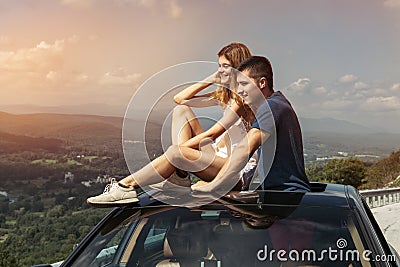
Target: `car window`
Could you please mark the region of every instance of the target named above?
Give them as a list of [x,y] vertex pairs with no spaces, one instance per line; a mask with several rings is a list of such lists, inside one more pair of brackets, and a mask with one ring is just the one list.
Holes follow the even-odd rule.
[[119,231],[105,244],[103,249],[99,252],[95,259],[91,262],[90,266],[106,266],[110,264],[113,260],[119,246],[122,242],[122,240],[128,228],[128,226],[124,226],[123,228],[119,229]]
[[111,264],[113,263],[120,250],[124,249],[128,239],[135,228],[137,221],[136,221],[120,226],[113,225],[116,227],[115,228],[109,229],[105,228],[101,229],[88,245],[79,255],[70,266],[78,266],[99,267],[112,266]]
[[158,251],[162,251],[164,242],[164,240],[167,230],[170,228],[171,220],[166,220],[166,218],[162,217],[158,218],[156,218],[150,228],[146,238],[144,242],[144,253],[147,255]]
[[356,218],[351,210],[339,208],[304,207],[296,208],[277,207],[273,209],[261,207],[257,205],[234,205],[211,209],[200,209],[176,208],[158,213],[154,210],[151,215],[139,218],[134,218],[123,227],[119,226],[107,233],[99,233],[71,266],[125,266],[129,267],[150,266],[158,267],[171,266],[167,264],[179,263],[183,266],[275,266],[281,267],[290,266],[337,266],[354,267],[363,266],[367,267],[376,265],[360,259],[363,251],[370,249],[360,228]]

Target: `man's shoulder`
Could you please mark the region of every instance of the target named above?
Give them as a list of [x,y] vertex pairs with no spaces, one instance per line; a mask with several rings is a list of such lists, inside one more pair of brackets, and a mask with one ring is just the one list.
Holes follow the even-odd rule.
[[273,113],[279,113],[289,109],[292,109],[292,107],[290,103],[284,95],[279,91],[277,91],[267,99],[265,104],[267,104]]
[[290,102],[288,100],[281,91],[275,91],[271,96],[266,99],[267,102],[273,104],[271,103],[280,104],[289,104],[290,106]]

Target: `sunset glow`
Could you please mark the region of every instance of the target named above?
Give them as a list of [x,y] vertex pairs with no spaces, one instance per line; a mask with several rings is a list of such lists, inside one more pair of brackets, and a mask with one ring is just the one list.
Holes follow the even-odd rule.
[[271,59],[275,71],[276,89],[283,90],[289,96],[300,116],[309,117],[329,116],[400,132],[399,126],[389,126],[381,122],[394,121],[399,117],[400,103],[400,52],[400,0],[302,1],[258,1],[244,2],[237,0],[204,1],[154,0],[48,0],[26,1],[0,1],[0,110],[7,111],[14,105],[59,106],[84,105],[91,104],[109,106],[112,111],[105,115],[122,115],[131,97],[140,84],[156,72],[178,63],[197,60],[217,61],[216,52],[224,45],[233,41],[240,41],[249,45],[253,53],[265,55]]

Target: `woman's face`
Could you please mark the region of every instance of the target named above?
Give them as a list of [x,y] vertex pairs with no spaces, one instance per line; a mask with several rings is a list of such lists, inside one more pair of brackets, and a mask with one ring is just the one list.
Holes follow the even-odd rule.
[[219,64],[218,71],[219,75],[220,75],[222,85],[223,84],[228,84],[230,80],[230,78],[232,67],[230,62],[223,54],[218,60],[218,66]]

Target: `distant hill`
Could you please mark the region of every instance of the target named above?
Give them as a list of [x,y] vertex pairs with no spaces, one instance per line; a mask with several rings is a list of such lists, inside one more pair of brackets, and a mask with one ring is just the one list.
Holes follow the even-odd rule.
[[90,103],[92,104],[72,105],[50,106],[43,106],[26,104],[12,105],[0,105],[0,110],[8,113],[17,114],[47,113],[66,114],[85,114],[89,115],[110,116],[114,116],[123,117],[126,109],[125,105],[119,105],[121,106],[104,104]]
[[383,132],[362,125],[347,121],[330,118],[310,119],[312,118],[299,118],[302,129],[304,140],[304,146],[309,152],[310,150],[319,155],[333,155],[339,151],[351,152],[359,154],[365,154],[386,155],[393,151],[400,149],[400,134]]
[[22,135],[17,135],[6,133],[0,131],[0,153],[18,152],[25,151],[33,151],[38,149],[53,152],[58,152],[63,150],[61,146],[65,143],[61,140],[53,138],[35,137],[30,137]]
[[[101,104],[86,104],[84,105],[45,106],[31,105],[6,105],[0,106],[0,111],[6,112],[12,114],[22,115],[27,114],[61,114],[66,115],[70,114],[79,115],[78,119],[91,115],[100,116],[101,119],[107,117],[122,118],[124,115],[126,110],[126,106],[116,106]],[[334,132],[347,134],[348,133],[376,133],[381,131],[355,123],[344,120],[340,120],[331,118],[320,118],[316,119],[310,118],[304,118],[299,118],[303,132]],[[153,112],[152,116],[156,119],[162,120],[166,117],[162,114],[158,114]],[[135,110],[142,118],[146,115],[144,110]],[[214,115],[215,111],[211,115],[217,118],[219,117],[218,112]],[[161,111],[161,113],[166,113],[167,111]],[[197,110],[201,111],[202,109]]]
[[[47,114],[24,114],[18,115],[2,112],[0,112],[0,132],[20,136],[53,138],[65,141],[65,144],[75,146],[86,145],[99,147],[104,146],[120,146],[121,142],[123,118],[119,117],[100,116],[90,115]],[[142,122],[129,121],[131,129],[141,129]],[[158,126],[150,123],[148,124],[149,132],[153,133]]]
[[332,133],[353,134],[367,134],[378,133],[379,131],[362,125],[347,121],[343,120],[339,120],[331,118],[320,118],[316,119],[308,118],[299,118],[303,133],[304,132],[328,132]]
[[[56,139],[62,141],[67,146],[91,146],[99,149],[112,146],[117,147],[121,146],[123,118],[119,117],[89,115],[55,114],[44,113],[36,114],[22,114],[18,115],[0,112],[0,131],[3,135],[1,140],[5,140],[4,134],[12,134],[12,138],[8,135],[9,145],[23,136],[38,138]],[[300,118],[304,137],[304,145],[307,151],[315,155],[331,155],[339,151],[344,151],[362,153],[375,153],[381,155],[387,154],[400,148],[400,134],[379,133],[367,127],[346,121],[328,118],[318,119]],[[129,128],[124,134],[124,139],[131,140],[142,140],[143,130],[146,124],[146,141],[154,147],[160,146],[159,141],[162,127],[155,123],[146,123],[128,119],[124,124]],[[40,143],[44,143],[37,140],[31,140]],[[169,127],[163,130],[169,131]],[[31,139],[27,138],[23,142]]]
[[0,113],[0,131],[16,134],[38,137],[69,137],[79,133],[94,135],[98,134],[103,135],[112,135],[116,132],[119,131],[122,124],[122,118],[88,115],[76,115],[54,114],[29,114],[17,115],[1,112]]
[[308,151],[309,154],[311,150],[318,155],[334,155],[339,151],[349,152],[357,154],[372,154],[381,156],[389,154],[389,153],[400,149],[400,134],[390,134],[386,133],[378,134],[359,134],[345,133],[315,132],[307,132],[303,132],[304,146]]

